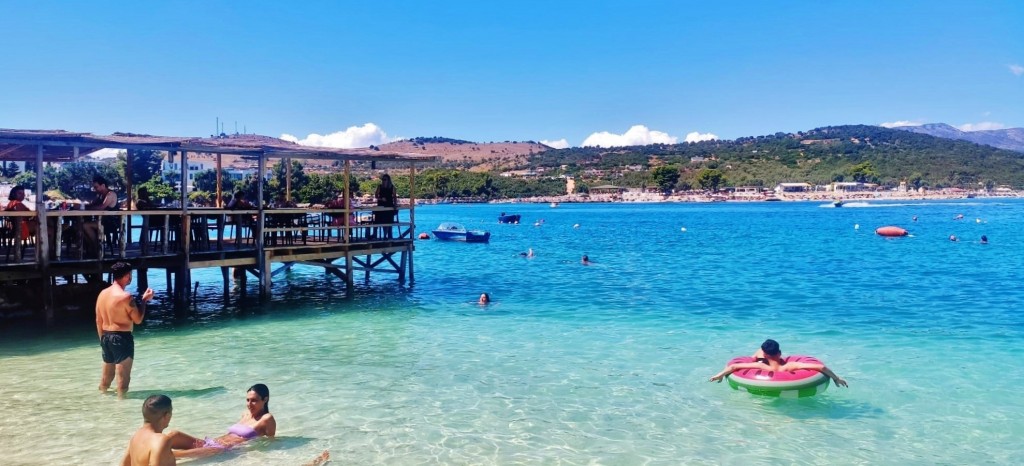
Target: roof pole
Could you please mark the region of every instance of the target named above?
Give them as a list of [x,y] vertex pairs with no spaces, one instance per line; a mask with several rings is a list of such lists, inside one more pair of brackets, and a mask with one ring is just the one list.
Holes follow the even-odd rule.
[[287,158],[282,161],[286,164],[286,178],[285,197],[287,201],[291,201],[291,188],[292,168],[291,159]]
[[222,154],[218,153],[216,155],[216,199],[214,205],[219,208],[223,208],[222,195],[223,197],[222,188]]

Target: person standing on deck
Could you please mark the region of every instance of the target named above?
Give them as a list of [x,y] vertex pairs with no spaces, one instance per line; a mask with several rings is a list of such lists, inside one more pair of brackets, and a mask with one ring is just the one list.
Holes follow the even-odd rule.
[[117,391],[119,398],[123,398],[129,387],[131,370],[134,357],[133,325],[141,323],[145,316],[146,305],[153,297],[154,293],[152,289],[146,289],[139,303],[125,289],[131,282],[132,267],[126,262],[117,262],[110,268],[115,282],[99,293],[96,305],[96,326],[102,352],[103,365],[99,390],[104,393],[108,390],[116,372],[118,380]]
[[374,212],[375,223],[379,225],[389,225],[383,227],[383,238],[392,238],[392,228],[390,224],[394,223],[397,213],[397,192],[389,174],[384,174],[381,178],[381,183],[377,188],[375,194],[378,207],[390,207],[390,210]]
[[[116,193],[108,188],[108,180],[97,174],[93,179],[93,190],[97,196],[94,200],[85,206],[85,210],[104,211],[118,211],[118,201]],[[90,220],[85,222],[82,227],[86,257],[94,258],[102,252],[101,241],[99,237],[99,221]],[[106,232],[113,232],[119,227],[121,219],[115,216],[104,216],[100,219]]]

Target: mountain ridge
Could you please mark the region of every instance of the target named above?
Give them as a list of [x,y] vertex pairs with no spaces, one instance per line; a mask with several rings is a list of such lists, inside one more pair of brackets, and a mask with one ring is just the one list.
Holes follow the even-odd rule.
[[962,140],[990,146],[1024,153],[1024,128],[1012,128],[992,130],[964,131],[944,123],[929,123],[917,126],[903,126],[891,128],[895,129],[944,138]]

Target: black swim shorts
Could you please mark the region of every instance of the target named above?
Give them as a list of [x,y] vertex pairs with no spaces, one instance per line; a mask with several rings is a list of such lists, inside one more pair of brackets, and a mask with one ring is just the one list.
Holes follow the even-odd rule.
[[131,332],[123,331],[103,331],[100,344],[102,351],[102,358],[104,363],[111,364],[118,364],[129,358],[134,358],[134,340]]

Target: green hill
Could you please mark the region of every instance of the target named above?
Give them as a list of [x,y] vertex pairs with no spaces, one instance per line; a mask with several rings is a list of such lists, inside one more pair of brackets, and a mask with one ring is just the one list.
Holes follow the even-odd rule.
[[574,148],[544,151],[529,158],[529,168],[546,168],[546,173],[575,175],[586,184],[592,185],[605,181],[625,186],[664,184],[662,176],[655,180],[656,167],[679,168],[679,178],[675,188],[699,187],[698,176],[710,170],[720,170],[725,186],[772,186],[780,182],[803,182],[823,184],[833,181],[866,181],[894,187],[903,179],[914,187],[921,186],[932,188],[955,187],[976,188],[980,185],[1009,185],[1017,188],[1024,187],[1024,154],[967,142],[869,125],[845,125],[819,128],[803,132],[690,143],[611,148]]

